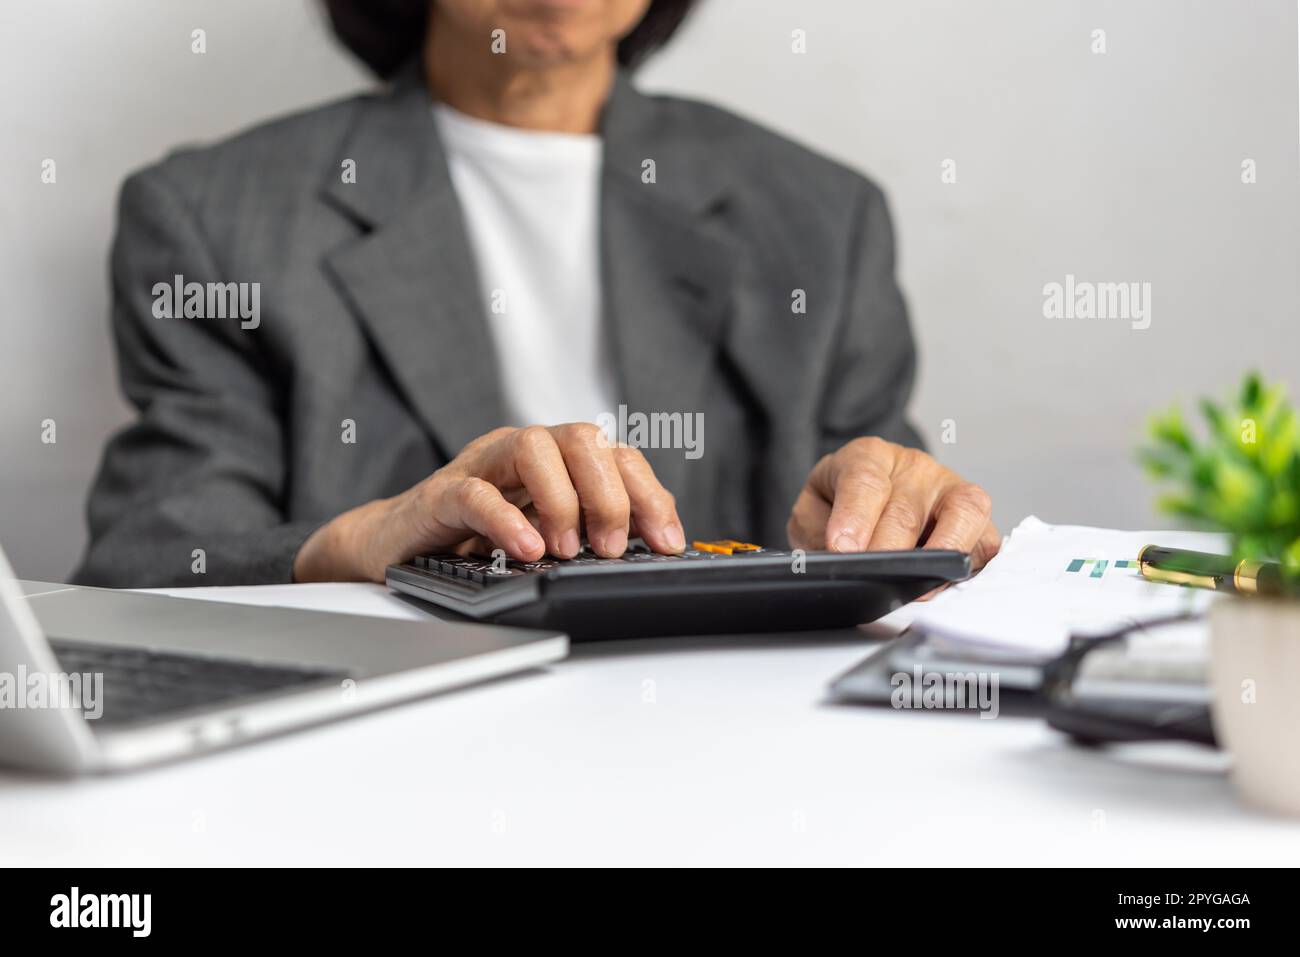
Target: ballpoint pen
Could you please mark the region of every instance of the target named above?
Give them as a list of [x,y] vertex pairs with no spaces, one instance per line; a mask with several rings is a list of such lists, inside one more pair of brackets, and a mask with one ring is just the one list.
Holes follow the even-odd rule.
[[1146,544],[1139,553],[1137,559],[1141,575],[1148,580],[1205,588],[1218,591],[1245,594],[1277,595],[1284,591],[1280,564],[1250,559],[1237,560],[1229,556]]

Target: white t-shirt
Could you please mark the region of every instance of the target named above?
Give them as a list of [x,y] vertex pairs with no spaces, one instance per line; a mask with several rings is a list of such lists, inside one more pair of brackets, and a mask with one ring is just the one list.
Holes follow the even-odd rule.
[[486,317],[495,347],[510,425],[593,422],[601,412],[614,412],[614,382],[601,322],[599,195],[603,146],[599,136],[525,130],[473,118],[440,103],[432,107],[477,264]]

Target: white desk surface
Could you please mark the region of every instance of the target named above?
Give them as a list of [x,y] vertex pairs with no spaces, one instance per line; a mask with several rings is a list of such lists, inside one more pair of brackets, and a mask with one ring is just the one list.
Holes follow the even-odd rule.
[[[830,706],[823,695],[827,682],[865,656],[868,642],[842,639],[796,644],[781,638],[735,642],[663,640],[576,647],[570,658],[550,668],[210,756],[128,775],[67,781],[0,772],[0,865],[862,864],[1217,865],[1293,864],[1300,859],[1300,824],[1250,810],[1237,803],[1218,754],[1176,745],[1093,752],[1076,748],[1036,721]],[[317,585],[176,591],[190,596],[410,617],[421,614],[377,585]]]

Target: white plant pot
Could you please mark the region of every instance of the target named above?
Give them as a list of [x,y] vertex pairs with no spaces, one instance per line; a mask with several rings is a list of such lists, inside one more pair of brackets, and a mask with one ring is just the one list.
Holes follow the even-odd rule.
[[1242,799],[1260,808],[1300,817],[1300,602],[1260,598],[1232,598],[1218,601],[1211,607],[1211,680],[1213,695],[1213,723],[1221,745],[1233,756],[1233,782]]

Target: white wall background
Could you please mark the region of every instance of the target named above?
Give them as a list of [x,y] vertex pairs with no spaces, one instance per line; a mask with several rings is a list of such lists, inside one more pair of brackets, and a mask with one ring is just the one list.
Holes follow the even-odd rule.
[[[1131,460],[1146,414],[1156,406],[1231,387],[1247,366],[1300,385],[1300,159],[1297,155],[1297,25],[1295,0],[705,0],[673,46],[643,70],[642,86],[704,97],[749,115],[872,175],[891,196],[900,243],[901,274],[921,343],[922,370],[913,413],[939,456],[989,489],[1004,527],[1034,511],[1050,521],[1150,527],[1152,493]],[[106,261],[116,190],[123,176],[177,144],[220,137],[250,123],[362,87],[367,77],[328,41],[322,15],[310,0],[44,0],[0,5],[0,397],[0,539],[23,577],[57,579],[69,573],[84,542],[83,501],[104,437],[128,416],[116,390],[108,337]],[[1122,321],[1048,320],[1042,316],[1042,286],[1068,274],[1099,281],[1147,281],[1153,285],[1151,328],[1138,332]],[[1258,183],[1242,185],[1239,165],[1245,157],[1257,161]],[[190,30],[207,30],[208,53],[190,53]],[[940,422],[957,421],[957,444],[939,445]],[[41,161],[57,160],[58,184],[40,183]],[[1107,54],[1090,54],[1091,30],[1106,30]],[[40,422],[57,421],[58,443],[41,444]],[[794,29],[807,31],[807,53],[790,52]],[[957,163],[957,183],[940,182],[940,162]]]

